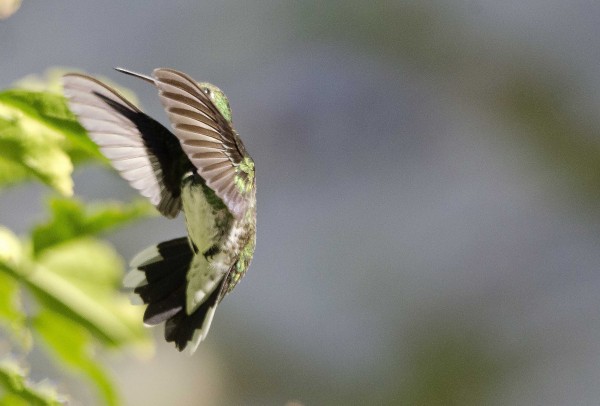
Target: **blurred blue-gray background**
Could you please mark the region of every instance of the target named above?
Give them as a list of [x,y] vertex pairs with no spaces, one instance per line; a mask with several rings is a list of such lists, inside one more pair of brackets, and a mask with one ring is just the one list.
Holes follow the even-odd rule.
[[[600,33],[600,3],[592,0],[463,1],[270,1],[252,2],[191,0],[106,2],[78,1],[25,2],[13,17],[0,22],[0,88],[55,66],[76,68],[109,78],[136,91],[145,112],[165,122],[154,88],[112,70],[113,65],[149,73],[154,67],[173,67],[220,86],[230,98],[234,122],[258,167],[258,246],[250,272],[233,294],[221,304],[207,340],[191,358],[162,343],[162,329],[155,329],[157,352],[152,359],[107,355],[127,405],[283,405],[294,400],[306,405],[390,404],[407,405],[597,405],[600,399]],[[39,200],[45,189],[33,185],[9,190],[0,197],[0,222],[22,233],[43,216]],[[152,218],[109,236],[125,259],[148,245],[184,234],[183,222]],[[86,199],[131,198],[135,193],[115,173],[91,166],[75,173],[75,192]],[[59,384],[87,405],[94,396],[74,376]]]

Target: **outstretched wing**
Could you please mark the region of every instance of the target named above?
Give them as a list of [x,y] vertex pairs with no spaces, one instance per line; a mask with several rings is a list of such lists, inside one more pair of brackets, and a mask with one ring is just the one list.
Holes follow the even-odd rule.
[[152,71],[161,101],[167,113],[175,134],[180,141],[182,149],[207,184],[225,204],[236,218],[240,218],[246,211],[248,203],[246,196],[249,190],[248,184],[253,182],[254,167],[241,141],[231,126],[196,82],[187,75],[176,70],[160,68]]
[[103,153],[110,160],[112,165],[129,184],[152,202],[164,216],[171,218],[176,217],[181,209],[180,182],[187,160],[176,137],[166,128],[145,114],[110,87],[94,78],[84,75],[72,73],[63,77],[64,94],[68,99],[69,108],[78,116],[80,122]]

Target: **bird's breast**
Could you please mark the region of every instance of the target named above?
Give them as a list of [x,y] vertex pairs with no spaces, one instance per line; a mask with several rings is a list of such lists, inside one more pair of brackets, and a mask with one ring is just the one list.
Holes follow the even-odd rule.
[[221,235],[224,230],[220,229],[219,219],[220,211],[215,208],[207,198],[204,188],[207,188],[201,183],[197,183],[192,180],[183,182],[181,196],[186,224],[189,237],[201,254],[206,251],[219,241]]

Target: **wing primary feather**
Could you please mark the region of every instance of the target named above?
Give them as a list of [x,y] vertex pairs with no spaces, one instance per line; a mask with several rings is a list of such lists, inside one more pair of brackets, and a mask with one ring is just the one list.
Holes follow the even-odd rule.
[[159,96],[168,116],[175,134],[178,138],[184,152],[206,183],[226,205],[231,213],[238,219],[242,216],[245,210],[247,200],[244,195],[248,191],[236,187],[235,180],[237,169],[244,159],[250,159],[246,153],[243,144],[231,126],[230,122],[221,114],[210,98],[190,76],[172,69],[159,68],[154,70],[152,74],[159,92]]
[[[72,73],[63,76],[63,83],[69,106],[88,133],[91,139],[99,146],[101,151],[128,182],[144,196],[149,198],[162,214],[168,217],[175,217],[181,209],[180,184],[183,174],[193,167],[182,150],[179,141],[169,130],[142,112],[134,105],[109,86],[94,78],[85,75]],[[120,68],[119,71],[154,82],[152,78]]]

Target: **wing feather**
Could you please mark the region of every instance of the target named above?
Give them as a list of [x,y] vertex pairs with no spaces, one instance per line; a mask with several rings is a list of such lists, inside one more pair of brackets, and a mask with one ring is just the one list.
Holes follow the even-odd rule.
[[159,95],[173,128],[174,133],[179,139],[182,148],[196,169],[199,175],[203,177],[207,184],[225,204],[229,210],[236,218],[240,218],[246,211],[248,202],[245,194],[247,191],[236,188],[236,176],[246,176],[239,170],[239,165],[245,158],[249,158],[241,141],[229,123],[195,81],[185,74],[174,70],[161,68],[153,71],[156,86],[159,90]]
[[110,87],[94,78],[80,74],[68,74],[63,77],[64,92],[68,99],[69,106],[94,142],[99,146],[102,153],[110,160],[112,165],[131,186],[139,191],[141,195],[147,197],[166,217],[175,217],[181,209],[179,178],[176,168],[168,168],[179,156],[185,157],[174,135],[156,121],[150,118]]

